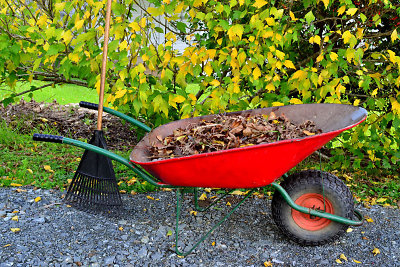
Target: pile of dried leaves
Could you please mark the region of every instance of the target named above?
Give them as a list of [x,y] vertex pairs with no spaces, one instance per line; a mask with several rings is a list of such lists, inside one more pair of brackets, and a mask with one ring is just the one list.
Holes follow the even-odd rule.
[[159,140],[163,144],[154,144],[150,149],[150,159],[155,160],[159,160],[169,158],[173,158],[191,155],[248,146],[265,143],[269,143],[278,141],[303,137],[321,133],[322,131],[316,127],[313,121],[306,121],[299,125],[292,123],[284,114],[277,116],[272,112],[268,115],[254,115],[256,116],[244,115],[232,116],[220,115],[216,116],[213,120],[196,123],[188,124],[186,128],[177,128],[171,135]]

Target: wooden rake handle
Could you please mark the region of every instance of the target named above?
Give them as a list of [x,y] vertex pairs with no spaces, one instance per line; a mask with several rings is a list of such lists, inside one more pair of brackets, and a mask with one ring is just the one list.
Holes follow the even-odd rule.
[[104,99],[104,91],[106,74],[107,58],[108,51],[109,33],[110,26],[111,10],[111,6],[112,0],[107,0],[106,11],[105,29],[104,34],[103,52],[102,59],[101,76],[100,87],[99,100],[98,111],[97,126],[97,130],[101,130],[102,128],[103,105]]

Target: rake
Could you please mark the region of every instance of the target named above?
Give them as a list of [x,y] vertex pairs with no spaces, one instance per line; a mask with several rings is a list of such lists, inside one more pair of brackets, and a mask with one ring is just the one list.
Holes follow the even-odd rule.
[[[101,209],[108,210],[113,207],[117,207],[122,205],[122,201],[119,192],[114,170],[110,158],[104,156],[88,150],[85,150],[80,163],[68,188],[65,201],[78,208],[89,209]],[[106,143],[102,129],[102,121],[104,94],[105,80],[107,59],[111,9],[111,0],[107,0],[105,28],[102,63],[99,99],[97,123],[97,129],[89,143],[101,148],[107,149]]]

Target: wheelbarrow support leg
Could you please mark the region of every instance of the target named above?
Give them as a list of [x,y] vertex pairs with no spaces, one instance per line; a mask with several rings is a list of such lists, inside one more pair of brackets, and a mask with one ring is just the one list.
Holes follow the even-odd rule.
[[204,241],[209,235],[225,221],[229,218],[234,211],[257,189],[255,188],[248,192],[240,202],[227,214],[218,222],[207,232],[199,239],[199,241],[187,251],[186,252],[182,251],[179,251],[178,247],[179,235],[179,221],[181,210],[181,199],[183,195],[182,188],[178,188],[180,189],[177,189],[177,195],[176,214],[176,218],[175,239],[175,253],[180,256],[184,257],[188,255]]

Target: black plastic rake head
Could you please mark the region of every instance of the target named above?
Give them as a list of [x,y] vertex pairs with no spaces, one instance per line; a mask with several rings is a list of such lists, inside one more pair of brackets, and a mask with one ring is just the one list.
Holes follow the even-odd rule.
[[[108,210],[114,207],[123,206],[111,160],[104,156],[88,150],[85,150],[77,170],[68,189],[65,199],[66,202],[78,208],[96,210]],[[102,131],[96,130],[92,138],[89,143],[101,148],[108,149]]]

